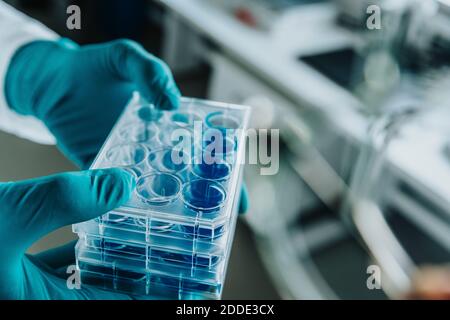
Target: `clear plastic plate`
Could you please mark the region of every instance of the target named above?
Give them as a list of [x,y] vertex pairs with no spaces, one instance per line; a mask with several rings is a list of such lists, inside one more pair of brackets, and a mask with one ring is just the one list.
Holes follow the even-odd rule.
[[81,236],[76,248],[76,258],[84,283],[95,284],[108,289],[140,295],[156,295],[162,297],[168,292],[172,299],[220,298],[236,222],[242,175],[241,169],[245,148],[245,132],[248,124],[250,111],[248,107],[184,98],[178,110],[167,112],[159,111],[135,95],[116,124],[93,164],[92,169],[119,167],[126,169],[134,175],[137,181],[136,190],[127,204],[98,218],[74,226],[73,230]]

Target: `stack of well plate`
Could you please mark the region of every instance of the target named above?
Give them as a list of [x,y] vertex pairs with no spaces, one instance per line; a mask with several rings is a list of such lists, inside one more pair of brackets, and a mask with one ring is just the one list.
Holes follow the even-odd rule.
[[76,252],[77,265],[81,275],[82,283],[138,296],[172,299],[220,299],[236,222],[241,180],[241,164],[245,155],[245,137],[250,111],[247,107],[183,98],[179,110],[167,112],[158,111],[151,105],[145,103],[136,95],[125,110],[93,164],[92,169],[120,167],[132,173],[136,178],[136,190],[127,204],[96,219],[75,225],[73,229],[79,236]]

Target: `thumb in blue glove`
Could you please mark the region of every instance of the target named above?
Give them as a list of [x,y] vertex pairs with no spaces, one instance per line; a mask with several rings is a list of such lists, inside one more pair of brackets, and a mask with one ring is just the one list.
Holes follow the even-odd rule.
[[25,254],[26,250],[40,238],[59,227],[92,219],[120,206],[128,200],[135,186],[134,177],[129,173],[120,169],[108,169],[73,173],[68,173],[20,182],[0,183],[0,217],[2,222],[0,226],[0,299],[115,299],[128,298],[127,296],[104,291],[84,285],[80,290],[72,290],[67,287],[65,278],[61,278],[34,256]]

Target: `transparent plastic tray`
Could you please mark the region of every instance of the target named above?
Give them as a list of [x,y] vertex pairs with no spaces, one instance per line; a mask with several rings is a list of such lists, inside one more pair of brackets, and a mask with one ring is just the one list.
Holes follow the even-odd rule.
[[144,273],[124,270],[114,265],[104,265],[94,261],[87,262],[79,260],[77,264],[81,279],[83,285],[92,285],[106,290],[122,292],[143,299],[178,299],[182,300],[205,299],[219,299],[221,294],[222,285],[218,283],[213,284],[209,283],[203,283],[195,280],[163,274],[155,273]]
[[93,164],[91,169],[121,167],[136,175],[137,186],[131,200],[125,205],[96,219],[75,225],[73,229],[80,237],[76,250],[77,264],[81,272],[84,283],[94,284],[98,282],[100,287],[132,294],[166,297],[163,293],[170,293],[170,298],[195,299],[220,298],[236,222],[242,175],[240,168],[244,158],[245,137],[250,111],[247,107],[183,98],[179,110],[168,112],[158,111],[135,95],[112,131]]
[[182,274],[185,277],[193,277],[200,279],[216,281],[221,279],[224,268],[224,259],[223,255],[198,253],[188,250],[184,250],[119,241],[97,236],[85,236],[77,243],[76,250],[77,259],[87,259],[110,263],[120,264],[125,268],[129,270],[140,271],[149,271],[157,269],[161,272]]
[[[141,101],[139,96],[135,95],[116,125],[93,164],[92,169],[115,167],[122,167],[133,173],[137,180],[137,188],[131,199],[127,204],[102,218],[103,225],[112,224],[116,228],[130,229],[130,221],[133,221],[131,228],[146,235],[172,229],[172,235],[184,238],[191,233],[195,237],[215,239],[226,232],[231,220],[234,198],[239,196],[240,180],[240,168],[244,155],[245,137],[250,111],[248,107],[183,98],[179,110],[167,112],[159,111]],[[76,227],[78,233],[82,231],[83,225]]]
[[224,255],[226,246],[228,242],[229,234],[227,233],[223,236],[213,241],[204,239],[200,237],[194,237],[190,234],[180,235],[177,232],[174,237],[172,231],[160,232],[143,232],[130,227],[129,229],[108,225],[104,225],[93,220],[85,223],[81,226],[74,226],[74,231],[82,238],[89,236],[98,236],[118,242],[125,241],[131,244],[145,245],[145,244],[156,247],[164,247],[169,249],[196,252],[219,255]]

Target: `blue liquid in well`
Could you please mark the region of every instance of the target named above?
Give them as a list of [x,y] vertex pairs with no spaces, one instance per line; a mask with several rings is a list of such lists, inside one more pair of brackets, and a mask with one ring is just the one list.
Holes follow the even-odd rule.
[[205,121],[208,127],[221,130],[223,131],[227,130],[229,131],[233,131],[239,128],[241,126],[240,125],[239,121],[235,118],[223,112],[219,111],[211,113],[207,116]]
[[200,179],[192,181],[187,185],[183,191],[183,195],[185,202],[190,207],[195,210],[207,213],[212,213],[218,210],[218,209],[225,199],[225,192],[219,184],[209,180]]
[[220,180],[224,179],[228,177],[231,171],[231,167],[228,164],[224,163],[216,163],[208,164],[203,161],[199,164],[194,165],[194,172],[199,176],[206,179],[219,180]]
[[[230,140],[234,144],[231,149],[236,150],[237,148],[237,143],[236,130],[240,128],[240,124],[239,120],[232,116],[223,112],[220,111],[211,113],[207,116],[205,120],[206,124],[210,129],[208,130],[213,130],[220,131],[222,135],[224,144],[229,143],[225,140]],[[229,153],[229,151],[225,151],[222,153]]]
[[126,255],[136,255],[145,257],[146,253],[145,247],[134,246],[130,246],[112,242],[110,242],[109,241],[104,243],[104,247],[106,251],[112,251],[122,253]]
[[166,251],[160,250],[152,250],[152,257],[157,258],[169,263],[179,263],[185,265],[191,263],[192,263],[192,256],[190,255],[183,254]]
[[163,176],[157,176],[155,180],[153,190],[157,196],[167,196],[169,197],[174,195],[178,193],[179,188],[179,184],[175,180],[169,179]]
[[161,173],[159,174],[152,174],[145,176],[138,180],[137,185],[137,191],[142,200],[150,204],[155,205],[163,205],[175,200],[181,188],[179,179],[173,175],[166,173]]
[[[237,148],[237,144],[234,137],[228,137],[223,133],[215,129],[208,129],[205,133],[202,142],[202,147],[204,156],[215,156],[217,157],[221,155],[224,157],[227,155],[232,155]],[[222,140],[216,141],[218,138],[219,140],[221,136]]]
[[[182,170],[186,168],[187,164],[182,162],[183,156],[183,151],[167,150],[164,154],[162,158],[162,163],[164,167],[172,171],[176,171],[177,172]],[[179,153],[177,154],[174,153]]]

